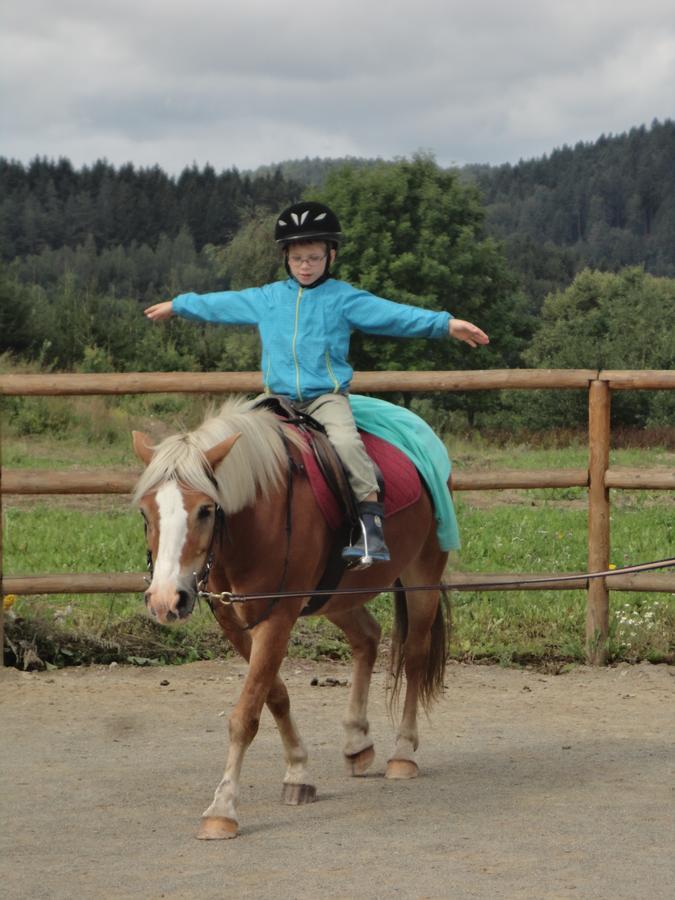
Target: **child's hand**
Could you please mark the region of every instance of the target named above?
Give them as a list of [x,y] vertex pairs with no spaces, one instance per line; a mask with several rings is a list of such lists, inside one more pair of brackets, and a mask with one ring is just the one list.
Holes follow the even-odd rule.
[[160,321],[168,319],[173,315],[172,301],[165,301],[147,307],[144,311],[145,316],[152,321]]
[[476,347],[479,345],[484,345],[489,343],[489,336],[479,328],[468,321],[452,318],[449,323],[449,335],[468,344],[472,347]]

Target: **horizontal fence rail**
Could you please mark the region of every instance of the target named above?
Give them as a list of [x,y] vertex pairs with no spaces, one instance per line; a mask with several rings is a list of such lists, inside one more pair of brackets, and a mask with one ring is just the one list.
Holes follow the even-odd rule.
[[[2,478],[2,490],[4,494],[28,495],[75,494],[130,494],[141,473],[100,468],[74,471],[52,471],[25,469],[5,469]],[[535,472],[526,470],[491,470],[487,472],[453,472],[451,480],[452,491],[460,491],[581,487],[589,487],[588,469],[572,469],[540,470]],[[606,470],[604,482],[606,487],[618,489],[675,490],[675,472],[667,470],[640,470],[617,467]]]
[[[353,393],[364,392],[383,393],[396,391],[419,392],[461,390],[564,389],[584,389],[593,381],[606,382],[611,389],[675,389],[675,370],[628,371],[575,369],[496,369],[452,372],[423,371],[407,372],[356,372],[351,387]],[[260,372],[200,373],[11,374],[0,376],[0,395],[51,396],[144,394],[149,393],[259,393],[264,389]]]
[[[488,472],[452,472],[452,491],[469,491],[576,487],[588,489],[588,571],[605,571],[609,566],[609,489],[674,490],[675,472],[665,469],[641,469],[609,466],[610,427],[609,413],[612,390],[669,390],[675,388],[675,372],[667,370],[632,371],[612,370],[530,370],[516,369],[454,372],[355,372],[351,390],[366,393],[536,389],[584,389],[589,395],[589,468],[545,470],[495,470]],[[205,373],[12,374],[0,376],[0,396],[71,396],[158,393],[258,393],[263,389],[260,372]],[[515,581],[548,576],[552,573],[524,573],[474,574],[456,573],[446,578],[447,585],[476,583],[476,590],[587,590],[587,653],[590,663],[606,663],[609,616],[609,591],[675,591],[675,575],[646,573],[591,579],[579,578],[563,584],[513,586]],[[0,513],[3,495],[74,494],[130,494],[139,474],[129,470],[99,469],[56,471],[0,468]],[[147,583],[139,573],[84,573],[2,576],[2,528],[0,519],[0,593],[22,595],[56,593],[122,593],[142,591]],[[0,606],[0,643],[3,635],[3,612]]]
[[[60,594],[134,593],[144,591],[148,585],[143,575],[131,573],[108,574],[100,573],[63,574],[16,576],[4,576],[4,593],[13,595]],[[550,590],[586,590],[591,580],[582,576],[571,579],[563,584],[519,584],[515,589],[513,582],[532,580],[549,577],[550,573],[523,573],[491,574],[455,572],[446,576],[443,582],[452,589],[454,584],[461,584],[464,591]],[[611,588],[618,591],[655,592],[675,592],[675,575],[644,573],[637,573],[632,575],[616,575],[611,577]],[[556,573],[563,576],[573,576],[579,573]]]

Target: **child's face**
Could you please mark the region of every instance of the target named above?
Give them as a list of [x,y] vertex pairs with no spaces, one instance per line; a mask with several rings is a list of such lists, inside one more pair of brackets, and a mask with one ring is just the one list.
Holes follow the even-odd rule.
[[298,243],[292,244],[287,251],[288,264],[292,275],[301,285],[310,285],[323,274],[327,260],[332,264],[335,258],[336,253],[334,249],[329,250],[325,241],[315,241],[314,242]]

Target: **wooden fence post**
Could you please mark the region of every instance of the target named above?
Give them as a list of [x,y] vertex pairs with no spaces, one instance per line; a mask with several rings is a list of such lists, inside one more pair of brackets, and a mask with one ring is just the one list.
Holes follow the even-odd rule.
[[[589,473],[588,512],[588,568],[589,572],[608,570],[610,553],[609,490],[605,484],[605,477],[609,464],[610,432],[610,389],[607,381],[594,380],[590,383],[589,394]],[[587,599],[586,636],[586,653],[588,662],[594,665],[606,665],[608,654],[607,642],[609,627],[609,593],[605,578],[589,580]]]

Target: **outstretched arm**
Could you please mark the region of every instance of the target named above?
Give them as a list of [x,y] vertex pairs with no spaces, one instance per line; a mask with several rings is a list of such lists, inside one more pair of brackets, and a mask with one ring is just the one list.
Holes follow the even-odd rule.
[[450,336],[458,340],[465,342],[472,347],[476,347],[479,345],[485,345],[489,343],[489,336],[479,328],[471,323],[467,321],[451,317],[448,328]]
[[166,301],[151,305],[144,310],[145,316],[152,321],[162,321],[170,318],[173,314],[172,301]]
[[191,320],[224,324],[257,325],[259,320],[261,308],[264,306],[265,288],[251,288],[240,291],[228,291],[203,294],[187,293],[179,295],[172,300],[158,303],[150,306],[144,311],[147,318],[153,321],[163,321],[174,315]]
[[438,312],[424,308],[396,302],[376,296],[368,292],[352,288],[344,299],[343,310],[346,318],[352,328],[371,334],[378,334],[399,337],[423,337],[441,339],[447,334],[474,347],[490,343],[488,335],[470,322],[452,317],[448,312]]

